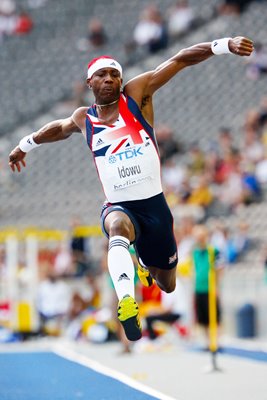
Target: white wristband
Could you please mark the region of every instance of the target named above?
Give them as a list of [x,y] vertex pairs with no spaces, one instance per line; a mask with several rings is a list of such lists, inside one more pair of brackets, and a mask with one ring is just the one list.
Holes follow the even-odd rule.
[[212,51],[215,55],[230,54],[231,52],[228,45],[229,41],[232,38],[221,38],[223,39],[219,39],[212,41],[211,45],[211,49]]
[[33,149],[40,146],[40,144],[38,144],[34,141],[33,137],[34,133],[31,134],[24,137],[20,140],[19,145],[20,150],[26,153],[27,153]]

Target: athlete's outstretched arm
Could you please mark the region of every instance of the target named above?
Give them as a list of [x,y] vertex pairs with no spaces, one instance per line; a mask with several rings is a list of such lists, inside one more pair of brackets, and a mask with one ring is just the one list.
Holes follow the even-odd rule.
[[27,152],[44,143],[49,143],[58,141],[66,139],[71,136],[72,133],[77,132],[81,132],[80,117],[84,112],[84,107],[75,111],[71,117],[64,119],[52,121],[41,128],[37,131],[25,137],[20,141],[19,145],[14,148],[11,152],[9,156],[9,164],[13,172],[17,171],[20,172],[21,170],[21,166],[26,166],[25,159]]
[[196,45],[183,49],[171,58],[161,64],[154,70],[140,75],[128,82],[126,86],[126,92],[137,101],[146,96],[150,96],[158,89],[165,84],[180,71],[186,67],[203,62],[215,54],[224,54],[231,53],[240,56],[249,56],[253,50],[253,42],[247,38],[241,36],[233,38],[224,38],[216,41],[196,44]]

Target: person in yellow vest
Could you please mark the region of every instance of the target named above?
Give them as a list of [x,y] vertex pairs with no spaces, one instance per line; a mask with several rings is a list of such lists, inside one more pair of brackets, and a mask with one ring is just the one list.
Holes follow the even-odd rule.
[[[207,339],[209,338],[209,273],[211,268],[214,268],[216,275],[216,282],[218,282],[218,276],[223,267],[222,260],[219,251],[213,246],[209,245],[209,238],[208,229],[203,225],[196,225],[193,230],[194,240],[195,238],[195,244],[192,255],[195,277],[194,285],[195,307],[196,320],[199,325],[204,328]],[[216,308],[217,324],[220,324],[221,320],[221,307],[219,299],[218,291],[217,289]],[[215,287],[219,287],[217,283]]]

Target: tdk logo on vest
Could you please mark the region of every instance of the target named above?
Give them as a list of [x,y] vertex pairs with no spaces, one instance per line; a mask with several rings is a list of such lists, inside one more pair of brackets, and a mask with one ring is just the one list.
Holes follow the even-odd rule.
[[114,163],[118,160],[122,161],[125,160],[134,158],[140,156],[144,155],[143,154],[141,150],[141,147],[140,147],[136,149],[129,149],[125,151],[111,155],[109,158],[109,163]]

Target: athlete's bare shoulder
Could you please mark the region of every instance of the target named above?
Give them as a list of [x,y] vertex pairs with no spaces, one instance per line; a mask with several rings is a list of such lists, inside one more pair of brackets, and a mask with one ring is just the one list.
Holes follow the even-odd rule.
[[149,83],[153,72],[149,71],[144,73],[137,76],[126,83],[125,88],[125,94],[133,98],[139,107],[143,116],[148,123],[153,127],[154,119],[153,112],[152,97],[153,93],[150,89]]
[[140,108],[143,102],[143,98],[148,94],[147,91],[147,87],[149,80],[151,76],[151,71],[144,73],[137,76],[133,78],[127,82],[124,88],[125,93],[130,96],[134,98],[134,100],[139,104]]
[[86,116],[88,108],[89,107],[78,107],[73,113],[71,117],[74,122],[76,126],[78,126],[83,134],[87,133],[86,132]]

